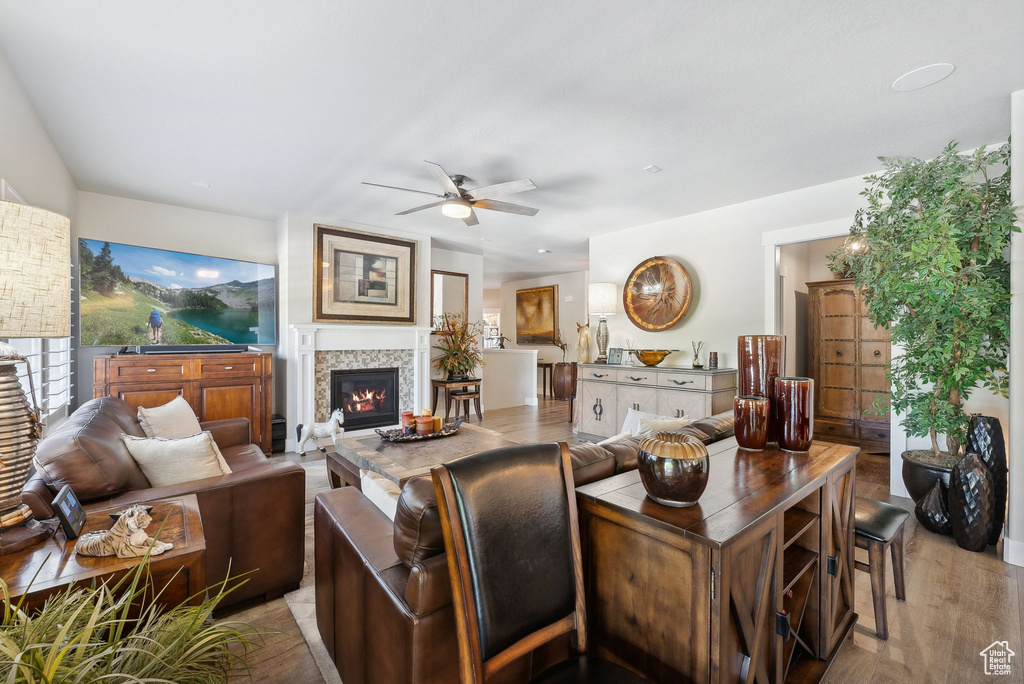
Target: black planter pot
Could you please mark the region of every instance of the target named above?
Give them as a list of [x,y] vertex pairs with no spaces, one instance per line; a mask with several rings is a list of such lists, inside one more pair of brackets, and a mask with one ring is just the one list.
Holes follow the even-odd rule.
[[917,503],[929,493],[934,486],[935,482],[941,482],[944,489],[948,491],[950,482],[951,468],[939,465],[922,463],[908,456],[912,452],[906,451],[902,454],[903,463],[902,474],[904,483],[912,500]]
[[969,451],[976,453],[981,461],[989,471],[993,479],[994,499],[992,517],[992,526],[988,540],[988,544],[996,544],[1001,534],[1004,520],[1007,490],[1007,461],[1004,438],[1000,422],[996,417],[976,416],[971,419],[968,434]]
[[992,527],[994,504],[994,490],[992,476],[977,454],[969,453],[966,457],[954,466],[952,470],[949,494],[949,509],[952,532],[958,546],[970,551],[979,552],[986,548]]

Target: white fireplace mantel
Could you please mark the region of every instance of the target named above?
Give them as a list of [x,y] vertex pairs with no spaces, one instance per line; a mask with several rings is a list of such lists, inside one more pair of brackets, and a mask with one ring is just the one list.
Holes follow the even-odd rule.
[[310,324],[291,325],[293,352],[297,366],[293,378],[297,412],[295,424],[306,424],[315,420],[315,355],[316,351],[347,350],[412,350],[414,362],[414,410],[418,413],[429,404],[430,378],[430,329],[426,327],[407,326],[321,324]]

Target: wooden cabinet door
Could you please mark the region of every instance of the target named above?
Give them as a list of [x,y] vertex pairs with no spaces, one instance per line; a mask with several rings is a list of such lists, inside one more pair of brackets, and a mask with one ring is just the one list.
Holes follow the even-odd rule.
[[657,413],[657,391],[654,387],[634,386],[625,386],[619,385],[616,394],[617,399],[616,404],[617,415],[620,425],[624,420],[630,408],[646,413]]
[[245,379],[237,380],[214,380],[200,381],[197,385],[195,401],[196,411],[200,421],[209,421],[243,417],[250,421],[252,443],[261,444],[260,398],[261,396],[259,380]]
[[657,413],[664,416],[687,417],[694,421],[707,417],[706,399],[707,395],[701,393],[664,389],[660,389],[658,393]]
[[765,684],[775,681],[778,643],[776,636],[776,608],[774,598],[777,589],[779,529],[777,516],[770,516],[761,523],[743,534],[722,550],[721,565],[719,620],[719,655],[716,674],[713,664],[712,682],[745,682]]
[[605,437],[611,437],[618,433],[621,423],[617,417],[616,392],[616,384],[586,381],[580,383],[581,389],[581,395],[579,399],[581,415],[580,430],[585,433]]
[[854,605],[854,523],[856,471],[856,459],[852,458],[850,462],[830,475],[827,481],[823,514],[824,528],[822,536],[825,550],[824,559],[826,564],[825,589],[824,637],[829,653],[833,650],[845,634],[846,629],[853,617]]
[[[180,381],[176,382],[170,382],[115,384],[109,385],[109,396],[117,397],[125,401],[134,409],[141,407],[150,408],[163,405],[182,395],[195,409],[190,383]],[[101,396],[99,389],[97,389],[96,395]]]

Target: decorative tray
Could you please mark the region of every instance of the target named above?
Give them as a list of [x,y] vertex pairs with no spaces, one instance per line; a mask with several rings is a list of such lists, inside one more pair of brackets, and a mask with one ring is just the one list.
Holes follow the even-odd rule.
[[375,432],[380,436],[382,440],[393,442],[410,442],[451,436],[457,434],[463,421],[461,417],[454,421],[443,426],[441,430],[437,432],[426,434],[404,434],[402,430],[397,428],[388,430],[375,429]]

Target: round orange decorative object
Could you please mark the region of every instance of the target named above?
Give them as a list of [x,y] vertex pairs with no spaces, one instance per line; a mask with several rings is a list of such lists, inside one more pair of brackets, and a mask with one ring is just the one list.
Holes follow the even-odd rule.
[[691,301],[692,286],[689,274],[680,262],[670,257],[656,256],[645,260],[634,268],[623,287],[623,305],[628,318],[635,325],[643,330],[655,332],[667,330],[677,323],[687,311]]

